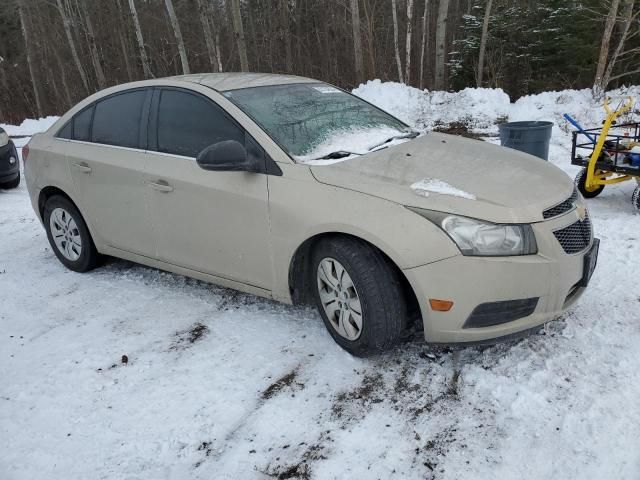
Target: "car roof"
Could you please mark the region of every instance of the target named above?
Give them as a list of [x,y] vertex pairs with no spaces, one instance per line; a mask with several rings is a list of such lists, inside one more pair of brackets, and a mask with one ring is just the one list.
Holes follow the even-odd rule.
[[246,88],[299,83],[316,83],[320,81],[304,77],[290,75],[286,75],[262,73],[248,73],[230,72],[228,73],[212,73],[194,74],[169,77],[170,79],[195,83],[206,86],[218,91],[226,91]]

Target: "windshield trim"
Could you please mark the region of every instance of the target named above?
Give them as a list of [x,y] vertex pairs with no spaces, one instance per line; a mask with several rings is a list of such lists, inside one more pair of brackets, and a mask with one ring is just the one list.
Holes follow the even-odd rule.
[[[333,87],[368,104],[375,109],[380,111],[394,119],[407,128],[413,131],[415,130],[404,122],[388,112],[366,100],[356,95],[341,88],[326,82],[318,81],[311,82],[300,82],[246,87],[235,89],[231,89],[220,91],[213,89],[231,103],[243,113],[252,120],[256,127],[260,129],[265,135],[269,137],[292,162],[297,165],[306,165],[299,161],[276,139],[264,128],[260,124],[253,115],[248,112],[240,105],[233,100],[233,98],[226,95],[228,93],[253,89],[258,89],[289,85],[325,85]],[[368,152],[363,155],[365,155],[372,152]]]

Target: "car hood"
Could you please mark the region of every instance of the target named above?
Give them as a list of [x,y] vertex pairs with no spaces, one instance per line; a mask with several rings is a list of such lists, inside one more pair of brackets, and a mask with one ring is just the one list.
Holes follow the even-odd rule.
[[499,223],[531,223],[543,220],[542,211],[565,200],[573,193],[573,182],[563,171],[548,162],[530,155],[477,140],[437,133],[430,133],[411,141],[333,164],[310,166],[311,172],[319,182],[386,199],[403,205],[469,216]]

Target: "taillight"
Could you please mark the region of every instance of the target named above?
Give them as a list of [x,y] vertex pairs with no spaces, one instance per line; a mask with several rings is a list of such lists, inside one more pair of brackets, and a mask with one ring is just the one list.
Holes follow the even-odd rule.
[[22,155],[23,163],[26,163],[29,153],[29,146],[27,143],[26,145],[22,147]]

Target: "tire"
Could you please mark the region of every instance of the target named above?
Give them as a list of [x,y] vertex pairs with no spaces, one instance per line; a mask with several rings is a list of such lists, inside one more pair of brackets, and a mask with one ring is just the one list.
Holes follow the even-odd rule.
[[632,195],[632,203],[635,209],[640,212],[640,185],[638,185],[635,189]]
[[[54,195],[46,201],[44,208],[43,221],[51,248],[61,263],[71,270],[78,272],[86,272],[92,270],[99,264],[101,257],[97,250],[82,216],[74,204],[68,198],[58,195]],[[58,240],[54,240],[54,234]]]
[[20,173],[18,171],[18,175],[14,180],[4,183],[0,184],[0,189],[14,189],[18,187],[20,183],[21,179]]
[[585,199],[586,198],[593,198],[599,195],[604,189],[604,185],[600,185],[593,190],[587,190],[586,186],[587,170],[586,168],[583,168],[578,174],[575,178],[575,184]]
[[[315,247],[311,259],[311,276],[310,283],[318,309],[329,332],[338,345],[355,356],[365,356],[390,349],[398,342],[401,334],[406,326],[407,309],[402,288],[398,275],[383,255],[373,247],[361,241],[346,237],[336,237],[322,241]],[[358,306],[360,310],[360,327],[357,326]],[[328,284],[337,282],[336,289]],[[344,268],[344,273],[340,273],[339,267]],[[337,300],[330,304],[332,296]]]

